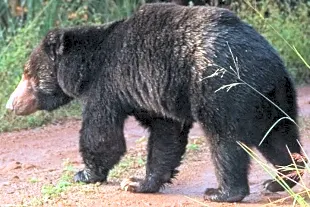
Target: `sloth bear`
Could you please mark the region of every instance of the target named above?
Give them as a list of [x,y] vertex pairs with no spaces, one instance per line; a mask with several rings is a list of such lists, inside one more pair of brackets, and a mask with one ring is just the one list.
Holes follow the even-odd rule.
[[[125,139],[123,134],[124,122],[128,116],[133,116],[145,127],[149,129],[147,166],[145,179],[129,189],[134,192],[145,193],[157,192],[175,176],[186,148],[189,130],[194,122],[198,122],[206,133],[216,171],[218,189],[208,188],[204,195],[205,199],[222,202],[240,202],[249,192],[248,178],[249,156],[236,142],[240,141],[250,147],[255,147],[276,167],[292,164],[288,147],[291,153],[301,154],[301,149],[298,143],[299,135],[297,125],[290,120],[284,118],[275,126],[264,141],[259,145],[266,132],[277,120],[287,115],[296,121],[297,116],[296,95],[293,83],[280,57],[270,44],[250,26],[242,21],[233,13],[228,10],[214,7],[189,7],[170,4],[158,4],[147,4],[139,8],[131,17],[105,25],[95,26],[85,26],[51,30],[34,50],[24,68],[22,79],[7,104],[7,108],[12,110],[18,115],[26,115],[39,110],[53,110],[68,103],[73,99],[78,99],[83,104],[82,127],[80,131],[80,151],[86,168],[75,175],[75,181],[90,183],[106,181],[109,171],[119,161],[126,151]],[[268,180],[265,184],[266,188],[273,192],[284,190],[275,180]],[[285,180],[290,187],[294,186],[299,178],[292,176]],[[279,176],[292,172],[284,172],[279,169]],[[283,111],[273,105],[280,107]]]

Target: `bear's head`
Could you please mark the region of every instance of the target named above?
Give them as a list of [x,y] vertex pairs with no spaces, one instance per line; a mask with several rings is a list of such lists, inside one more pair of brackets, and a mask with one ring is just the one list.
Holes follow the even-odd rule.
[[23,74],[20,82],[15,90],[11,95],[7,103],[6,108],[11,110],[18,115],[27,115],[35,112],[38,110],[46,110],[50,111],[55,109],[70,102],[72,98],[65,94],[59,84],[57,74],[57,58],[62,49],[60,40],[61,38],[61,33],[57,30],[51,30],[46,36],[40,44],[32,52],[29,59],[24,66]]

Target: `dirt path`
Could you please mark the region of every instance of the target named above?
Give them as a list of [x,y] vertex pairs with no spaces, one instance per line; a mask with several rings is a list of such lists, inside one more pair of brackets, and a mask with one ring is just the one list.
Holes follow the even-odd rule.
[[[123,177],[111,179],[108,184],[98,185],[83,185],[71,184],[65,191],[53,192],[49,194],[43,191],[44,186],[56,185],[65,171],[65,165],[69,161],[75,170],[83,167],[78,150],[78,133],[80,126],[80,120],[72,120],[47,126],[40,128],[16,132],[4,133],[0,135],[0,206],[30,205],[59,206],[203,206],[199,202],[203,202],[202,196],[206,187],[217,187],[213,166],[210,159],[210,154],[201,138],[204,134],[196,124],[190,133],[193,149],[189,148],[189,154],[180,168],[180,173],[172,185],[167,186],[161,193],[148,195],[124,192],[119,189],[119,180]],[[270,177],[259,165],[253,162],[249,176],[251,193],[241,204],[231,204],[204,202],[204,206],[260,206],[265,205],[274,206],[291,206],[291,200],[283,203],[272,204],[271,201],[286,197],[287,193],[275,194],[269,194],[263,191],[262,182]],[[141,128],[133,118],[128,118],[125,127],[125,133],[129,154],[135,155],[145,155],[145,141],[139,138],[147,136],[147,131]],[[310,152],[310,127],[309,123],[310,119],[310,87],[303,87],[298,89],[300,112],[302,116],[301,121],[302,128],[301,133],[303,144],[307,152]],[[143,167],[134,162],[132,169],[124,170],[136,174],[143,172]],[[308,174],[306,176],[305,182],[310,183]],[[301,190],[297,186],[296,191]]]

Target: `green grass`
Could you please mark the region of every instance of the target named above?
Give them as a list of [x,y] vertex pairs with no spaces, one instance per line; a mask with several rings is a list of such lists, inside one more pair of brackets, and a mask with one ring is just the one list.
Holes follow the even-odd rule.
[[144,167],[146,164],[146,155],[128,154],[121,160],[121,162],[116,165],[109,173],[109,179],[118,179],[128,177],[133,174],[134,174],[135,170],[139,168],[139,169]]
[[[56,200],[61,197],[62,193],[67,193],[65,192],[70,191],[70,187],[82,185],[84,184],[79,183],[75,183],[73,182],[73,178],[75,171],[74,167],[73,167],[71,162],[68,160],[63,160],[65,161],[61,164],[63,165],[63,169],[61,175],[61,176],[55,183],[51,184],[43,184],[41,188],[41,194],[31,198],[32,199],[26,199],[23,201],[23,205],[28,206],[42,206],[44,205],[53,203],[54,200]],[[35,177],[31,177],[30,179],[29,177],[29,182],[33,184],[39,184],[43,181]]]
[[64,162],[64,168],[61,176],[59,180],[54,184],[43,185],[42,188],[42,194],[44,201],[49,200],[47,199],[53,198],[58,196],[63,192],[67,190],[68,188],[74,184],[73,181],[73,177],[75,170],[69,161],[65,161],[67,162]]
[[[237,143],[252,157],[252,159],[256,162],[274,179],[284,188],[289,195],[286,199],[293,198],[293,207],[297,204],[302,207],[310,207],[310,205],[308,202],[310,198],[310,190],[309,186],[307,186],[301,175],[306,172],[308,173],[310,172],[310,168],[304,159],[305,168],[304,169],[300,169],[296,164],[293,158],[292,157],[293,164],[288,166],[281,166],[281,170],[284,171],[290,171],[295,170],[298,177],[300,177],[300,182],[296,184],[300,186],[301,186],[303,190],[302,193],[296,193],[290,188],[287,185],[281,177],[277,176],[278,170],[273,167],[269,165],[259,156],[250,148],[248,147],[244,144],[240,142]],[[308,159],[307,154],[306,156],[307,161]],[[288,177],[286,176],[282,175],[284,176],[282,177]],[[277,201],[273,202],[276,203]]]
[[[23,205],[28,206],[40,206],[51,205],[49,206],[57,205],[59,201],[70,206],[71,203],[75,203],[74,199],[78,196],[86,196],[89,194],[95,194],[95,199],[99,199],[101,193],[105,192],[97,189],[104,188],[106,184],[119,185],[123,180],[133,176],[140,178],[143,178],[145,173],[147,140],[143,136],[141,139],[137,140],[135,148],[128,151],[122,159],[110,172],[108,178],[108,183],[100,183],[90,184],[76,183],[73,181],[73,177],[77,169],[74,168],[70,160],[65,160],[62,164],[63,168],[59,179],[55,180],[52,184],[46,184],[45,180],[41,178],[31,177],[27,180],[30,184],[42,186],[40,195],[30,198],[27,196],[23,202]],[[188,149],[183,159],[185,160],[194,162],[202,158],[196,154],[206,150],[205,139],[204,137],[199,137],[189,140],[189,145],[197,145],[197,150]],[[45,181],[45,184],[41,183]]]
[[195,139],[191,138],[193,139],[189,139],[188,143],[186,147],[186,154],[188,154],[190,152],[196,152],[200,151],[200,150],[203,145],[204,147],[205,137],[196,137]]
[[[92,189],[97,187],[101,185],[101,183],[90,184],[86,185],[83,183],[74,183],[73,179],[76,169],[72,165],[72,164],[69,160],[65,160],[62,165],[63,165],[63,169],[61,175],[61,177],[51,184],[43,184],[41,190],[41,194],[29,200],[24,201],[27,206],[41,206],[44,204],[54,204],[65,195],[72,193],[74,193],[78,190],[79,192],[86,193],[90,190],[93,191]],[[114,181],[119,182],[123,179],[135,174],[139,171],[143,174],[144,167],[146,163],[146,153],[134,150],[130,150],[116,166],[110,171],[109,176],[109,182]],[[33,184],[37,184],[41,182],[38,178],[32,177],[28,181]],[[145,142],[141,144],[145,147]]]

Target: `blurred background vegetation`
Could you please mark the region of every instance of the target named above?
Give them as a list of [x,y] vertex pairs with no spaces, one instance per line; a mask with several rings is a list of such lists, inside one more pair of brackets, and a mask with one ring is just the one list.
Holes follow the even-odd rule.
[[[33,115],[25,117],[17,117],[6,111],[5,106],[6,102],[20,79],[23,66],[32,49],[36,46],[50,28],[80,25],[101,24],[129,16],[137,7],[146,2],[143,0],[0,0],[0,110],[0,132],[17,129],[38,126],[42,125],[46,123],[68,118],[76,118],[80,117],[80,106],[75,102],[51,113],[43,112],[38,112]],[[280,53],[296,82],[300,84],[310,82],[310,71],[297,55],[285,42],[286,41],[297,48],[298,51],[309,64],[310,60],[310,0],[302,0],[298,1],[286,0],[246,0],[226,1],[212,0],[210,1],[204,1],[212,5],[226,7],[231,9],[238,13],[241,18],[251,24],[273,44]],[[285,40],[285,41],[279,36],[280,34]],[[145,0],[148,2],[153,0]]]

